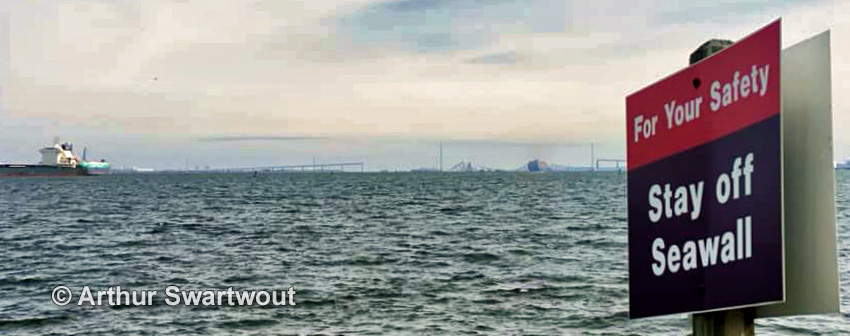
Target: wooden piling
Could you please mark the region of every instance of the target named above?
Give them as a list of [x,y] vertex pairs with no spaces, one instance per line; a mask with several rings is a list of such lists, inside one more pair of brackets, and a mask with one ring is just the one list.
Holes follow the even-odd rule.
[[[751,336],[755,335],[755,327],[754,323],[755,315],[755,308],[743,308],[696,314],[692,314],[692,336]],[[733,41],[712,39],[704,43],[689,55],[689,63],[693,64],[713,54],[718,52],[732,44]]]
[[744,308],[742,309],[736,309],[705,313],[695,314],[692,317],[693,336],[753,336],[755,332],[754,317],[755,319],[755,308]]

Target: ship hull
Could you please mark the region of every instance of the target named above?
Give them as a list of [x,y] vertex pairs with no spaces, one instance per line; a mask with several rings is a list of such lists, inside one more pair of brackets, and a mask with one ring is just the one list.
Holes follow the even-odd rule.
[[78,176],[93,175],[85,169],[80,167],[63,167],[44,165],[20,164],[2,164],[0,167],[0,176],[11,177],[24,177],[47,176]]
[[83,161],[78,164],[76,168],[82,168],[84,175],[104,175],[109,173],[110,169],[110,165],[105,162],[95,162]]
[[84,171],[84,175],[105,175],[109,174],[110,171],[108,167],[107,168],[95,167],[85,167],[83,169]]

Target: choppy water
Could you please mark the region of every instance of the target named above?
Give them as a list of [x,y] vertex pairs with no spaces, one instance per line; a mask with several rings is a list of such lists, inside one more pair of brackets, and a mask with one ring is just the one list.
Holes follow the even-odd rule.
[[[625,196],[625,176],[614,173],[495,174],[303,174],[117,175],[94,178],[0,179],[0,334],[220,334],[561,335],[584,334],[633,335],[690,333],[686,315],[628,321]],[[165,305],[162,291],[170,284],[185,290],[282,290],[294,285],[296,306],[274,307],[189,307]],[[157,303],[150,307],[56,306],[51,302],[51,290],[57,285],[68,285],[77,296],[85,284],[98,291],[119,285],[126,289],[159,291]],[[845,281],[841,287],[843,315],[757,320],[757,334],[850,335],[850,288]],[[850,270],[850,174],[838,172],[839,254],[842,280]]]

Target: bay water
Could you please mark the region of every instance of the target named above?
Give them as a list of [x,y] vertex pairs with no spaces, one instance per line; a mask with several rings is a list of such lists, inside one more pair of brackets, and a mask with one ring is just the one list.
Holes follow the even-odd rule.
[[[685,335],[691,332],[686,314],[630,321],[628,317],[626,174],[602,172],[538,174],[520,173],[320,173],[232,174],[135,174],[82,178],[25,178],[0,180],[0,334],[22,335],[69,334],[104,335],[222,334],[297,335]],[[850,335],[850,233],[850,171],[838,171],[836,179],[842,314],[757,320],[758,335]],[[164,291],[170,285],[189,290],[279,291],[294,287],[294,306],[168,305]],[[120,286],[126,290],[157,291],[154,302],[145,306],[76,305],[84,285],[95,291]],[[71,304],[58,307],[51,299],[53,288],[66,285],[75,296]]]

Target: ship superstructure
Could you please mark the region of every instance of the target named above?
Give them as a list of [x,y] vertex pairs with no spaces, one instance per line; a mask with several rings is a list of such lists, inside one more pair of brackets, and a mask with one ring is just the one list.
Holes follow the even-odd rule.
[[104,159],[97,162],[91,162],[77,156],[73,151],[73,144],[65,142],[60,143],[57,138],[52,146],[46,146],[39,150],[41,157],[39,164],[0,164],[0,176],[72,176],[95,175],[107,174],[109,171],[109,164]]
[[54,144],[53,146],[45,147],[39,150],[42,156],[40,164],[49,166],[70,167],[75,168],[80,160],[76,156],[73,152],[73,144],[67,143],[62,143],[60,144]]

